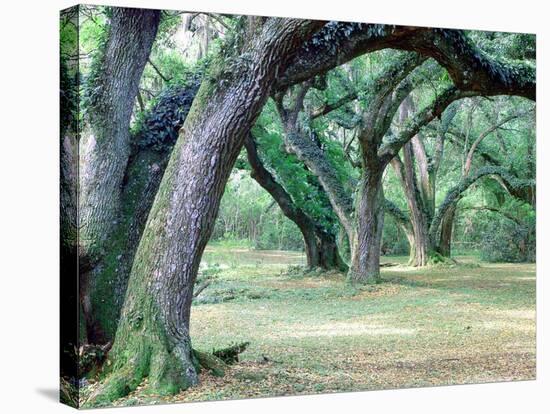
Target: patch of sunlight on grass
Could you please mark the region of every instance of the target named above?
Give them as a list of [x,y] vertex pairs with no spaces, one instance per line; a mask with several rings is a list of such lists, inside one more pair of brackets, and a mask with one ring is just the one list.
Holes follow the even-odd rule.
[[536,317],[536,309],[512,309],[510,310],[494,310],[490,312],[496,316],[507,318],[528,319],[534,322]]
[[459,264],[451,267],[416,268],[407,266],[408,257],[384,257],[383,262],[399,263],[382,269],[382,284],[362,287],[349,285],[344,274],[305,272],[297,266],[306,264],[301,252],[258,251],[222,246],[208,246],[204,258],[206,265],[218,264],[222,270],[203,295],[224,299],[220,301],[193,305],[191,315],[191,334],[194,348],[207,351],[246,341],[251,342],[238,363],[229,367],[224,377],[215,377],[205,371],[200,374],[200,384],[171,397],[154,398],[136,395],[131,396],[149,402],[199,401],[318,393],[534,379],[536,374],[535,264],[480,263],[474,256],[457,257]]
[[336,322],[313,326],[298,325],[290,326],[288,330],[284,331],[282,335],[293,338],[313,337],[356,336],[372,336],[389,335],[410,336],[415,334],[415,330],[411,329],[374,325],[367,325],[360,323],[354,323]]
[[507,331],[513,331],[514,333],[521,332],[527,333],[535,331],[535,326],[527,325],[521,322],[516,321],[497,320],[493,321],[485,321],[481,323],[484,329],[498,330]]

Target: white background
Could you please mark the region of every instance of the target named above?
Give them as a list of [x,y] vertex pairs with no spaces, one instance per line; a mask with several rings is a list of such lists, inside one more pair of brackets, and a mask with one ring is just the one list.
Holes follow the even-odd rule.
[[[72,410],[57,403],[58,367],[58,62],[58,11],[75,3],[58,0],[39,1],[10,0],[2,3],[0,23],[2,49],[0,55],[0,264],[0,413],[63,413]],[[322,1],[178,0],[114,0],[105,4],[285,16],[458,28],[537,32],[538,118],[537,128],[538,150],[538,256],[537,260],[538,370],[536,381],[312,396],[116,409],[121,412],[144,413],[162,412],[211,413],[222,411],[226,413],[287,412],[332,412],[483,413],[541,413],[550,410],[549,388],[548,339],[544,340],[544,304],[548,302],[548,290],[542,285],[548,269],[549,229],[547,216],[549,165],[548,137],[544,135],[543,126],[548,125],[542,113],[548,114],[548,83],[544,86],[542,76],[550,67],[548,56],[548,12],[543,1],[466,0],[444,1],[360,1],[342,0]]]

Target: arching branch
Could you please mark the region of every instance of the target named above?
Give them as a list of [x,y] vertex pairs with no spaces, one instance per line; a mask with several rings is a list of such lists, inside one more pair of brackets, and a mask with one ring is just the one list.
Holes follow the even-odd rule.
[[514,222],[518,225],[522,226],[523,224],[520,219],[509,213],[497,208],[486,206],[471,206],[469,207],[464,207],[459,210],[463,210],[487,211],[497,213],[510,220]]
[[486,166],[480,168],[476,171],[463,178],[456,186],[449,190],[444,200],[439,207],[432,221],[430,228],[430,238],[435,241],[443,217],[449,209],[462,199],[466,190],[478,180],[483,177],[492,175],[496,175],[510,187],[518,190],[527,187],[534,187],[535,183],[534,180],[527,180],[519,179],[503,167],[493,166]]
[[472,92],[464,92],[453,86],[446,89],[436,97],[431,103],[427,105],[421,110],[411,119],[407,123],[397,135],[393,137],[379,148],[378,155],[384,162],[388,162],[398,153],[402,146],[411,140],[419,131],[422,127],[428,124],[433,120],[441,115],[448,106],[455,101],[462,98],[476,95]]
[[285,89],[290,85],[298,83],[331,69],[363,54],[386,48],[390,48],[414,51],[433,58],[448,71],[456,87],[460,90],[474,92],[480,95],[517,95],[536,100],[536,69],[528,64],[512,64],[490,57],[476,47],[463,31],[450,29],[436,29],[402,26],[340,22],[329,22],[308,42],[303,46],[285,72],[278,80],[275,89]]
[[473,143],[468,152],[465,163],[464,168],[464,173],[468,174],[471,168],[472,163],[474,155],[479,145],[486,137],[499,128],[503,125],[513,120],[521,117],[532,111],[534,109],[524,112],[514,113],[502,119],[481,133],[478,137]]

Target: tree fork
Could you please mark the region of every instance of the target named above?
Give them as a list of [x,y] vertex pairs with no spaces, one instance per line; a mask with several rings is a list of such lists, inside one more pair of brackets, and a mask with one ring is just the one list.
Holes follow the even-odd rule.
[[[275,78],[303,42],[321,27],[323,23],[304,20],[269,18],[244,44],[242,52],[246,54],[245,58],[234,57],[233,65],[213,65],[211,75],[203,81],[176,143],[149,216],[135,256],[122,315],[111,354],[114,368],[102,387],[87,404],[91,406],[123,396],[147,376],[152,390],[173,393],[195,384],[198,380],[189,334],[189,325],[193,288],[202,254],[212,231],[224,188],[245,139],[268,97]],[[129,386],[121,387],[121,379],[132,379]]]

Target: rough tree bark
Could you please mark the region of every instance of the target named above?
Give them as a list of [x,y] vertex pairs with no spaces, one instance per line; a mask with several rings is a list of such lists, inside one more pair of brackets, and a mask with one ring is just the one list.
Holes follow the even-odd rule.
[[378,283],[380,279],[380,257],[385,203],[382,180],[384,172],[392,157],[383,157],[379,155],[383,139],[390,127],[392,119],[404,100],[409,94],[415,85],[416,77],[410,73],[425,60],[416,54],[404,53],[396,56],[396,60],[373,82],[376,86],[370,91],[366,98],[369,110],[363,113],[358,135],[361,153],[362,176],[360,181],[359,190],[356,202],[356,214],[358,241],[358,248],[353,256],[349,274],[350,279],[359,283]]
[[[443,112],[437,134],[435,146],[432,156],[428,157],[420,132],[412,137],[411,141],[405,144],[402,149],[403,161],[398,154],[392,159],[391,164],[401,183],[410,213],[409,218],[413,238],[408,238],[411,245],[409,264],[413,266],[424,266],[428,264],[430,257],[434,251],[440,251],[437,246],[432,245],[431,240],[428,236],[430,225],[435,212],[436,179],[443,155],[445,134],[456,113],[456,105],[453,105]],[[413,115],[413,106],[411,98],[407,98],[400,109],[400,123],[407,122],[408,117]]]
[[350,268],[348,275],[349,279],[355,283],[378,283],[380,279],[380,254],[384,216],[384,198],[382,181],[383,169],[376,169],[364,170],[359,185],[359,190],[356,208],[357,232],[357,248],[352,251],[352,256]]
[[456,87],[463,91],[475,92],[479,95],[513,95],[522,96],[532,100],[536,100],[536,69],[529,64],[502,62],[485,54],[474,45],[465,32],[460,30],[343,22],[330,22],[319,32],[318,38],[322,39],[328,35],[330,42],[316,42],[317,46],[307,45],[301,49],[290,66],[278,80],[275,88],[282,90],[293,84],[305,81],[321,72],[325,72],[360,55],[387,48],[413,51],[434,59],[448,71]]
[[118,222],[105,244],[107,252],[90,273],[93,282],[89,291],[94,320],[101,327],[104,342],[112,342],[116,332],[134,256],[147,219],[179,130],[185,119],[198,88],[198,81],[189,78],[186,87],[169,88],[162,92],[157,103],[144,117],[143,128],[131,138],[133,144],[122,184]]
[[270,194],[277,203],[286,217],[293,221],[298,227],[303,235],[305,247],[308,269],[321,268],[327,270],[335,269],[343,271],[347,271],[347,265],[344,263],[339,254],[335,236],[324,229],[295,204],[292,198],[265,167],[262,162],[258,153],[256,145],[252,136],[249,136],[245,142],[245,146],[247,153],[249,163],[252,169],[251,176],[254,179]]
[[456,209],[456,204],[449,207],[442,219],[441,224],[440,235],[439,240],[437,246],[437,252],[444,257],[451,257],[451,247],[454,224]]
[[304,20],[269,18],[260,24],[243,43],[240,56],[225,57],[226,61],[218,61],[208,79],[204,80],[178,138],[146,224],[134,261],[122,314],[113,347],[110,353],[112,372],[87,404],[95,405],[111,401],[135,388],[146,375],[149,379],[149,388],[159,393],[173,393],[197,383],[198,377],[189,335],[189,324],[193,287],[203,251],[212,231],[222,193],[233,166],[248,133],[268,97],[277,73],[282,72],[299,46],[321,27],[323,23]]
[[92,272],[106,253],[106,242],[116,227],[119,216],[122,184],[130,151],[130,140],[129,125],[140,79],[155,38],[160,18],[160,11],[156,10],[121,8],[113,8],[108,38],[103,50],[99,67],[100,73],[94,73],[90,76],[92,84],[87,86],[90,107],[86,108],[88,124],[83,130],[79,144],[80,148],[79,193],[79,240],[80,300],[86,324],[87,340],[92,343],[101,343],[106,342],[103,329],[93,315],[92,302],[89,292],[94,283]]
[[392,159],[391,164],[399,179],[403,188],[409,211],[409,219],[411,224],[412,234],[412,241],[410,254],[409,265],[414,266],[424,266],[428,263],[429,248],[428,227],[427,218],[423,209],[422,201],[419,197],[419,190],[417,186],[416,176],[412,159],[412,154],[411,143],[407,143],[403,148],[403,162],[398,155]]
[[355,246],[355,226],[353,220],[353,202],[349,193],[345,188],[344,185],[337,176],[332,165],[316,141],[309,136],[301,127],[298,117],[300,110],[303,109],[303,98],[309,87],[307,85],[300,90],[293,108],[289,109],[282,107],[282,100],[278,100],[278,108],[284,128],[284,142],[287,149],[298,157],[312,173],[316,175],[320,183],[327,195],[331,204],[332,208],[346,232],[350,241],[350,247],[352,251]]

